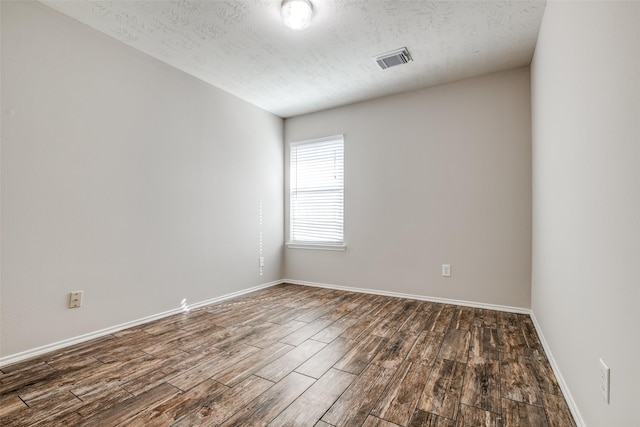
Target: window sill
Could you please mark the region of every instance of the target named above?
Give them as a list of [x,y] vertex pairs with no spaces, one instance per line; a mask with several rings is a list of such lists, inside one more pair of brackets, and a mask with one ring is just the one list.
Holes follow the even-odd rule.
[[324,244],[302,243],[288,242],[285,246],[289,249],[305,249],[316,250],[339,251],[346,251],[346,244]]

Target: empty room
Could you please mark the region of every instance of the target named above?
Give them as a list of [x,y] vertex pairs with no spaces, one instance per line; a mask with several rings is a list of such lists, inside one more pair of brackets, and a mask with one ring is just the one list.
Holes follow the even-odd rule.
[[640,422],[640,156],[640,1],[217,0],[119,1],[1,0],[0,108],[0,426],[431,426],[640,427]]

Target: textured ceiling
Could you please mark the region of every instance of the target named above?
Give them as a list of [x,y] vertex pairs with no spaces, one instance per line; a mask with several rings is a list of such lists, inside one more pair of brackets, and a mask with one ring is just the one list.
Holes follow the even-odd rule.
[[[283,26],[280,16],[280,0],[169,1],[77,1],[41,0],[47,5],[154,57],[275,114],[288,117],[502,70],[528,65],[531,61],[545,6],[545,1],[499,1],[495,0],[447,1],[312,0],[315,14],[309,28],[303,31],[295,31]],[[383,71],[372,57],[406,46],[415,61]]]

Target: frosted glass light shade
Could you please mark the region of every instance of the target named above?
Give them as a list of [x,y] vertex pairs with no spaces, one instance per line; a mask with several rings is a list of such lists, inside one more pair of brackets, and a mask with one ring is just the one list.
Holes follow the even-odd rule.
[[312,5],[309,0],[283,0],[281,7],[281,11],[283,22],[289,27],[295,30],[301,30],[307,28],[309,25],[313,15],[313,10]]

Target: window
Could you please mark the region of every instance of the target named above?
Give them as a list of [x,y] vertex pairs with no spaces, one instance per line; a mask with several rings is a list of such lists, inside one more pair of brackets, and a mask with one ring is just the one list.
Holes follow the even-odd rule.
[[290,158],[290,241],[287,247],[314,247],[324,249],[335,249],[344,250],[344,140],[342,135],[320,139],[291,143]]

